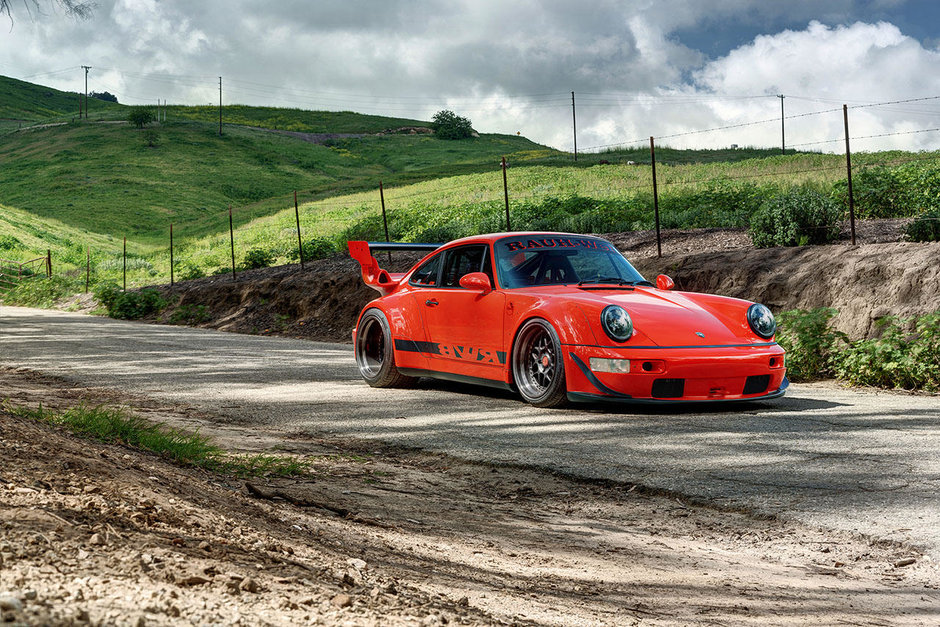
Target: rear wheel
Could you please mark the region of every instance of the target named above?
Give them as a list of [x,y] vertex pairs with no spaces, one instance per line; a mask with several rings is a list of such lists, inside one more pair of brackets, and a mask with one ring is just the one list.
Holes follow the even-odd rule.
[[382,311],[373,308],[366,311],[361,317],[356,334],[355,357],[361,376],[371,387],[410,387],[418,380],[414,377],[401,374],[394,363],[394,355],[389,325],[386,316]]
[[553,408],[564,406],[567,402],[564,362],[560,340],[552,325],[544,319],[534,318],[523,325],[519,332],[514,346],[512,360],[513,376],[520,394],[525,401],[537,407]]

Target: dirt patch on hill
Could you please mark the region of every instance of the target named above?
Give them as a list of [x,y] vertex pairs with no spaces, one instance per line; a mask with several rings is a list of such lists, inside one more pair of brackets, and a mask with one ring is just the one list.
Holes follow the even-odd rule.
[[[901,243],[904,220],[879,220],[858,223],[857,246],[850,245],[847,232],[840,243],[828,246],[754,249],[744,230],[713,229],[663,232],[663,257],[657,257],[655,234],[651,231],[607,235],[648,279],[662,272],[673,277],[679,289],[712,293],[763,302],[776,311],[834,306],[840,312],[834,324],[853,338],[869,337],[876,332],[875,320],[889,315],[908,316],[940,311],[940,244]],[[313,340],[349,342],[359,311],[378,294],[362,283],[357,263],[345,255],[306,264],[304,270],[295,265],[241,272],[234,281],[229,274],[159,287],[171,305],[158,317],[159,322],[179,321],[233,332],[280,335]],[[396,252],[391,261],[385,253],[379,257],[383,266],[393,271],[407,270],[420,256]],[[202,315],[186,317],[183,313],[195,314],[198,307]]]

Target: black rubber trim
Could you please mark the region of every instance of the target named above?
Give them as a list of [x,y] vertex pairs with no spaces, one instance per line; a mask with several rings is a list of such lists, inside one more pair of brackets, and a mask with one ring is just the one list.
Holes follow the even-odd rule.
[[495,380],[430,370],[409,368],[398,368],[399,372],[408,376],[421,377],[425,377],[461,383],[480,385],[510,391],[515,391],[511,385],[502,381]]
[[600,394],[595,394],[576,392],[568,392],[567,397],[570,401],[588,403],[601,402],[646,405],[694,405],[724,403],[738,403],[770,400],[782,397],[790,384],[789,380],[785,377],[780,387],[772,393],[758,397],[730,399],[677,400],[663,399],[637,399],[633,398],[623,399]]
[[588,380],[601,392],[608,397],[623,399],[631,399],[631,396],[611,389],[602,383],[584,362],[576,355],[572,352],[569,352],[569,355]]

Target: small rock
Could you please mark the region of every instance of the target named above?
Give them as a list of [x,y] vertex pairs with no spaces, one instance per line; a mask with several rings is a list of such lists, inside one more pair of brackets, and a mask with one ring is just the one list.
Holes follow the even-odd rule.
[[346,563],[358,571],[361,571],[367,568],[367,564],[364,560],[356,558],[351,558],[346,560]]
[[87,485],[83,487],[83,492],[87,494],[92,494],[96,493],[100,491],[100,487],[95,485]]
[[99,533],[95,533],[90,537],[89,543],[93,545],[104,545],[105,541],[103,537]]
[[88,611],[84,609],[78,609],[75,613],[74,618],[75,622],[86,623],[90,621],[90,616]]
[[37,600],[38,594],[36,590],[31,589],[24,591],[23,598],[30,601]]
[[202,541],[197,547],[201,550],[208,551],[210,550],[210,546],[209,542],[205,541]]
[[241,581],[240,585],[240,589],[246,592],[253,593],[257,593],[260,589],[259,585],[253,578],[248,578]]
[[211,580],[205,577],[198,575],[191,575],[186,577],[179,580],[178,583],[184,586],[189,586],[202,585],[210,582]]
[[331,602],[335,607],[339,608],[343,608],[351,606],[353,601],[351,596],[346,594],[340,593],[333,597]]
[[23,603],[18,599],[11,596],[0,596],[0,610],[5,611],[19,611],[23,609]]
[[897,568],[913,565],[917,560],[914,558],[905,558],[895,563],[894,566]]

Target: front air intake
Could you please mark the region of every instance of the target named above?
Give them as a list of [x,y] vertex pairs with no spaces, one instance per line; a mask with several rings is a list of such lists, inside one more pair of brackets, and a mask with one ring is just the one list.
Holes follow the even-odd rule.
[[743,395],[751,395],[765,392],[770,382],[770,375],[768,374],[762,375],[748,376],[743,391]]
[[654,380],[652,387],[651,397],[656,398],[667,399],[670,398],[681,398],[684,393],[684,379],[669,379],[664,378]]

